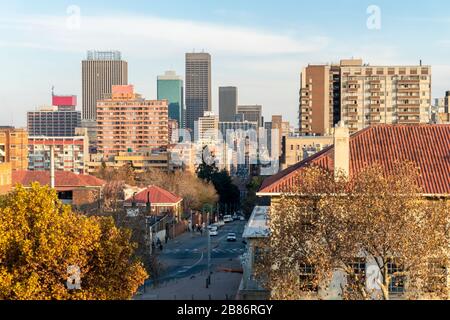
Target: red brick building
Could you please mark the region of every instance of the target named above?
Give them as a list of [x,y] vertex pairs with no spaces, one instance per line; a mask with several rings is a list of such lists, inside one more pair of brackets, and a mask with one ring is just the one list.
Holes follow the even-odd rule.
[[[95,204],[101,195],[101,191],[106,182],[93,176],[76,174],[71,172],[61,171],[55,171],[55,189],[57,190],[59,199],[63,201],[64,203],[79,207]],[[13,172],[12,179],[13,185],[20,184],[26,187],[30,187],[33,182],[37,182],[43,185],[50,185],[50,172],[46,171],[18,171]]]

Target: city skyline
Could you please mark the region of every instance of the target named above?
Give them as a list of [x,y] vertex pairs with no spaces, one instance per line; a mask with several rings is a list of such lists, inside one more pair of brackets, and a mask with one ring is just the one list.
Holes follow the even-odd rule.
[[[184,53],[204,50],[212,54],[212,110],[217,113],[218,103],[217,88],[222,85],[239,87],[241,104],[262,104],[265,118],[279,112],[292,123],[296,123],[300,71],[309,63],[336,62],[340,59],[356,57],[375,65],[404,64],[417,64],[421,58],[424,63],[433,67],[433,98],[443,96],[450,80],[450,64],[447,60],[450,47],[445,28],[450,22],[444,15],[450,4],[433,1],[406,8],[402,3],[376,2],[381,11],[381,29],[372,30],[367,27],[369,1],[347,1],[337,4],[321,1],[314,3],[278,2],[277,6],[264,2],[255,6],[251,0],[245,3],[234,1],[227,3],[212,2],[186,3],[178,1],[167,3],[132,3],[125,6],[116,4],[104,6],[102,1],[91,4],[85,1],[77,1],[74,8],[67,0],[55,5],[45,1],[35,5],[16,0],[13,4],[3,5],[0,15],[2,38],[0,45],[3,49],[0,55],[5,63],[0,94],[4,100],[1,122],[6,125],[25,126],[25,112],[49,103],[48,94],[53,84],[57,92],[81,96],[81,75],[80,64],[87,50],[119,50],[129,63],[129,82],[136,84],[136,90],[149,99],[156,99],[156,77],[166,70],[174,70],[184,78]],[[80,10],[80,25],[69,18],[77,13],[76,7]],[[119,18],[123,23],[115,28],[110,24]],[[339,14],[345,14],[352,19],[338,20]],[[117,44],[118,35],[124,40]],[[301,15],[306,10],[312,14]]]

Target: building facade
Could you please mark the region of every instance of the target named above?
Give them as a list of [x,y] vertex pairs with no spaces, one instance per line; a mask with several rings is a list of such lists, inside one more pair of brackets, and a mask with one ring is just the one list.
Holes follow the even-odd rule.
[[211,112],[205,112],[203,116],[199,117],[197,125],[198,127],[198,136],[197,140],[199,144],[204,145],[210,145],[218,143],[219,135],[219,117]]
[[24,129],[15,128],[6,126],[7,127],[0,127],[0,163],[10,163],[12,171],[22,170],[26,170],[28,167],[28,132]]
[[333,144],[333,136],[329,135],[330,136],[289,136],[285,138],[285,148],[284,146],[285,153],[283,165],[283,168],[287,168],[296,164],[321,151],[327,147]]
[[28,170],[33,171],[50,171],[51,148],[53,148],[55,163],[55,170],[72,172],[78,174],[83,174],[87,173],[87,163],[89,160],[89,143],[87,135],[84,131],[80,131],[78,136],[66,137],[53,137],[37,136],[29,137],[28,142],[28,151],[29,159]]
[[186,108],[186,128],[187,128],[194,132],[194,128],[195,122],[207,112],[212,110],[211,85],[211,57],[209,53],[186,53],[186,68],[185,72],[186,90],[185,94]]
[[117,155],[122,152],[136,152],[149,151],[163,147],[167,147],[169,141],[168,132],[168,107],[167,100],[145,100],[139,94],[135,93],[132,85],[125,86],[113,86],[111,95],[106,99],[99,101],[97,107],[97,142],[98,152],[107,158],[111,156]]
[[219,122],[231,122],[235,121],[235,117],[237,113],[238,97],[238,91],[237,87],[228,87],[219,87]]
[[262,126],[263,126],[262,110],[262,106],[260,105],[239,105],[237,108],[237,114],[242,116],[241,117],[242,121],[257,122],[258,124],[258,128]]
[[183,81],[181,77],[176,75],[175,71],[166,71],[164,75],[158,76],[157,83],[157,100],[168,100],[169,119],[176,120],[180,128],[184,128],[184,94]]
[[122,60],[120,51],[88,51],[86,60],[82,60],[82,115],[83,119],[95,120],[97,115],[96,111],[97,101],[103,99],[105,94],[111,94],[112,86],[115,85],[128,85],[128,65],[126,61]]
[[301,78],[300,101],[300,125],[301,133],[305,135],[324,135],[329,134],[334,126],[341,120],[347,125],[352,133],[356,132],[374,124],[408,124],[429,123],[431,115],[431,67],[422,65],[410,66],[372,66],[364,64],[362,60],[342,60],[339,65],[311,65],[303,70]]
[[27,128],[30,136],[38,136],[61,137],[66,136],[70,137],[75,135],[75,129],[81,127],[81,111],[76,111],[74,106],[52,106],[50,107],[42,107],[36,111],[31,111],[27,113]]

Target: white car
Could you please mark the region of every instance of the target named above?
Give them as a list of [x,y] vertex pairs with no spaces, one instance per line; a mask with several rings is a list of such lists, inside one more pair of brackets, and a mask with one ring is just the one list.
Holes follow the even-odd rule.
[[210,230],[209,233],[210,236],[218,236],[218,232],[217,229],[215,230]]
[[211,231],[217,231],[218,229],[218,227],[214,225],[210,225],[209,227],[208,225],[208,230]]
[[245,217],[244,216],[240,216],[239,219],[241,221],[245,221]]
[[231,215],[225,215],[223,221],[226,223],[232,222],[234,221]]
[[236,234],[234,233],[228,233],[227,237],[227,241],[230,242],[236,242],[237,240]]

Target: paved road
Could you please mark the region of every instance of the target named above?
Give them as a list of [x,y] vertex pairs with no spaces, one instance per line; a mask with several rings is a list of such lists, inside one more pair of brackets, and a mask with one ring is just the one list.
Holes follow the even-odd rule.
[[[191,277],[203,271],[207,270],[208,246],[208,240],[206,234],[201,235],[198,233],[186,233],[165,245],[163,250],[159,255],[159,260],[163,266],[163,272],[161,276],[158,280],[159,284],[169,281]],[[219,235],[215,237],[211,237],[211,271],[215,272],[223,268],[230,269],[240,269],[240,257],[244,251],[245,246],[243,242],[242,235],[246,222],[240,221],[235,221],[219,228]],[[226,238],[229,232],[235,232],[237,237],[237,242],[227,242]],[[147,281],[147,286],[152,284],[153,280]]]

